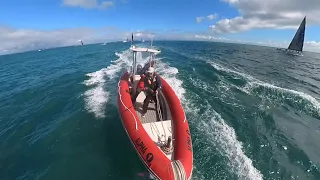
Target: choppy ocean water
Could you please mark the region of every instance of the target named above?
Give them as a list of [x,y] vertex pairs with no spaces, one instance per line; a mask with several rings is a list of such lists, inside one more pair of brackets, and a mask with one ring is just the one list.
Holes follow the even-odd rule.
[[[200,42],[154,42],[163,51],[157,56],[158,62],[156,69],[171,85],[181,100],[190,125],[194,152],[194,166],[193,179],[320,179],[320,100],[320,54],[305,52],[303,56],[294,56],[279,52],[275,48],[235,44]],[[128,140],[119,118],[116,101],[116,87],[121,74],[131,65],[131,54],[128,49],[129,44],[121,42],[51,49],[4,56],[0,56],[0,178],[5,180],[20,179],[141,179],[140,174],[146,171]],[[147,56],[141,53],[138,58],[140,62],[147,62]]]

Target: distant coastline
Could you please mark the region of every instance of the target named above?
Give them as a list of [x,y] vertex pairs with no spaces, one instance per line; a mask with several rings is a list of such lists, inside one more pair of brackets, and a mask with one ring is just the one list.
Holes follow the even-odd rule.
[[[157,40],[157,42],[180,42],[178,41],[185,42],[202,42],[219,43],[238,44],[245,45],[249,45],[266,47],[277,48],[288,48],[284,46],[277,46],[267,45],[262,43],[256,42],[258,43],[252,42],[240,41],[242,42],[231,40],[224,40],[226,41],[219,40],[195,39],[197,40],[180,39],[174,40],[164,39],[160,39],[162,40]],[[68,45],[64,46],[58,46],[46,47],[45,49],[41,48],[38,47],[38,48],[27,49],[19,51],[11,52],[8,50],[5,51],[9,53],[1,53],[0,51],[0,56],[10,55],[24,53],[32,52],[37,51],[40,49],[41,50],[39,53],[49,50],[60,48],[75,47],[79,47],[82,45]],[[96,45],[104,43],[103,41],[99,42],[90,43],[90,42],[85,44],[84,46],[92,45]],[[121,43],[124,45],[126,44],[121,41],[122,40],[119,40],[115,41],[108,41],[107,45],[108,44],[115,43]],[[313,51],[307,49],[303,51],[305,52],[312,53],[320,53],[320,50],[319,52]],[[135,43],[146,43],[144,42],[139,41]]]

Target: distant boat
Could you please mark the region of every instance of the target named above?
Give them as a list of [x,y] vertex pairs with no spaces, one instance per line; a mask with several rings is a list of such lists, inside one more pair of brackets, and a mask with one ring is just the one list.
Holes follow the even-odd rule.
[[81,42],[82,47],[84,45],[82,40],[79,40],[79,42]]
[[306,18],[305,16],[299,27],[297,31],[288,48],[289,50],[302,52],[303,50],[304,41],[305,33]]
[[[287,51],[295,53],[301,53],[303,50],[304,40],[305,34],[306,18],[305,16],[304,18],[295,34],[295,35],[292,40],[290,44],[287,49],[284,50]],[[278,48],[278,50],[283,50],[280,48]]]
[[[150,48],[138,47],[132,45],[133,39],[133,34],[130,49],[133,53],[132,60],[132,65],[129,71],[125,71],[121,77],[116,88],[118,88],[117,98],[118,102],[118,109],[124,129],[127,134],[129,139],[141,160],[154,179],[165,180],[190,180],[192,175],[193,167],[193,158],[192,141],[188,121],[179,99],[170,85],[159,75],[162,82],[162,88],[156,94],[154,91],[155,102],[149,104],[146,112],[143,115],[142,106],[146,100],[145,93],[137,91],[139,83],[142,77],[141,73],[149,74],[147,71],[154,70],[155,64],[154,56],[162,51],[152,48],[152,42]],[[145,53],[149,54],[149,62],[145,64],[143,68],[138,71],[137,53]],[[136,102],[133,102],[136,93],[140,93],[136,97]],[[139,174],[143,176],[147,174]]]
[[124,42],[128,42],[128,37],[127,40],[122,41]]

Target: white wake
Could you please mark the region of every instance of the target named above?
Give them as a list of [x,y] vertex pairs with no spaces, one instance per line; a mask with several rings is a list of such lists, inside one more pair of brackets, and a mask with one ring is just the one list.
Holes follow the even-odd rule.
[[[281,87],[265,82],[264,82],[244,73],[239,72],[231,69],[226,68],[218,64],[211,61],[210,60],[209,64],[217,70],[236,75],[246,80],[247,82],[246,86],[238,89],[248,94],[252,94],[253,91],[257,88],[261,87],[272,90],[275,94],[276,93],[280,94],[285,97],[282,98],[293,99],[290,97],[286,96],[286,94],[292,95],[293,96],[298,97],[308,103],[309,104],[306,105],[310,107],[305,108],[306,110],[310,110],[316,112],[319,116],[320,114],[320,102],[315,98],[310,95],[303,92],[298,91]],[[264,98],[264,95],[262,95],[261,98]]]
[[[218,150],[222,156],[228,157],[228,166],[231,170],[231,173],[235,173],[239,179],[243,179],[258,180],[263,179],[263,175],[252,165],[252,160],[245,155],[243,151],[242,143],[238,141],[234,130],[232,127],[228,126],[218,113],[207,103],[204,107],[206,108],[206,112],[199,114],[199,105],[195,104],[190,100],[186,99],[186,91],[183,87],[183,81],[177,78],[178,73],[178,69],[160,61],[156,64],[158,73],[163,77],[174,90],[177,95],[181,101],[183,105],[186,112],[193,114],[193,117],[199,117],[196,119],[189,119],[189,122],[193,120],[196,121],[196,126],[202,130],[210,140],[212,146],[218,147],[217,151]],[[205,173],[195,167],[200,174],[195,175],[201,177],[193,177],[196,179],[202,177]]]

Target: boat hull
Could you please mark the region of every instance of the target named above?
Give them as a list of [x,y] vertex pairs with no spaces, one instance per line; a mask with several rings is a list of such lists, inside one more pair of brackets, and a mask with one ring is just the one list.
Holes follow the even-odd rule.
[[146,167],[157,179],[168,180],[178,179],[175,176],[174,167],[172,162],[174,161],[178,161],[182,164],[185,174],[186,179],[190,179],[192,175],[193,165],[193,161],[192,142],[188,122],[186,119],[185,114],[178,98],[167,82],[161,78],[162,82],[163,90],[162,90],[167,100],[172,116],[174,136],[173,144],[174,148],[173,156],[173,161],[170,160],[166,156],[157,146],[155,142],[150,138],[143,126],[134,109],[129,91],[129,85],[128,83],[129,75],[127,72],[122,75],[118,85],[118,102],[119,112],[123,125],[132,144],[140,158]]
[[303,56],[303,53],[300,51],[293,50],[281,48],[277,48],[276,50],[280,52],[285,53],[288,55],[297,56]]

